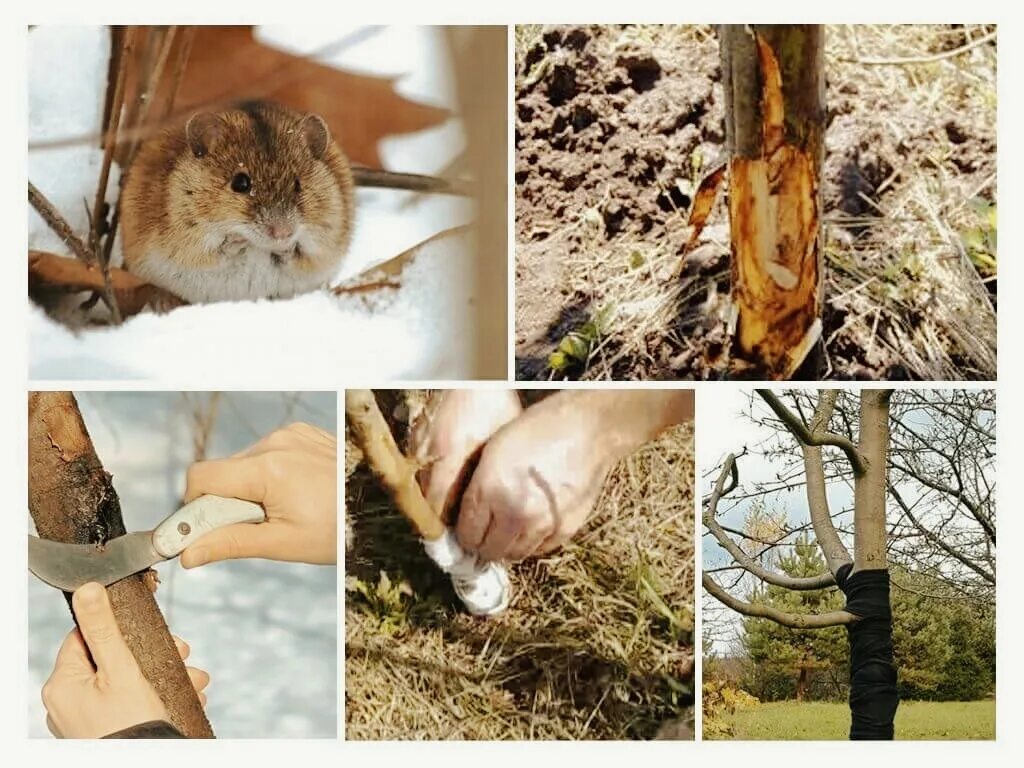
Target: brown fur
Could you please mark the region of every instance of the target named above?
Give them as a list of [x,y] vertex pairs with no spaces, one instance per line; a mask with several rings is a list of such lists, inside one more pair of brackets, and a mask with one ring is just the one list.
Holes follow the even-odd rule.
[[[264,222],[280,211],[295,210],[302,221],[320,225],[329,230],[333,258],[340,260],[348,245],[353,221],[353,183],[348,161],[329,136],[317,134],[322,121],[267,102],[251,102],[212,116],[202,114],[195,121],[187,138],[185,122],[143,143],[127,175],[120,203],[125,268],[131,271],[154,249],[164,252],[177,269],[212,267],[220,256],[206,241],[206,225],[225,221]],[[324,256],[317,261],[308,257],[295,259],[291,268],[313,272],[324,269]],[[251,192],[241,194],[231,188],[232,179],[240,171],[251,176]],[[194,139],[197,132],[206,140],[199,148]],[[296,178],[302,190],[295,191]]]

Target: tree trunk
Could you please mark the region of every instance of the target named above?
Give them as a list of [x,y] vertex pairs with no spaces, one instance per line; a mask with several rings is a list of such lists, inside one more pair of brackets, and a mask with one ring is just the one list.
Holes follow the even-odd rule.
[[890,390],[862,390],[860,397],[860,422],[858,450],[864,460],[865,470],[855,478],[854,525],[854,564],[841,567],[836,579],[847,599],[846,610],[860,618],[848,626],[850,649],[850,697],[851,721],[850,738],[854,740],[890,740],[894,738],[894,719],[898,703],[897,678],[893,655],[892,620],[886,550],[886,494],[888,482],[887,457],[889,438],[889,414]]
[[[28,457],[28,481],[29,509],[40,537],[64,542],[100,544],[126,533],[116,492],[96,453],[73,395],[67,392],[39,392],[29,394]],[[125,578],[107,587],[116,620],[145,677],[153,685],[168,711],[171,723],[188,738],[213,738],[213,733],[153,594],[152,571]]]
[[720,32],[724,88],[726,100],[726,132],[730,152],[729,175],[729,204],[732,250],[732,295],[735,312],[734,358],[750,367],[747,373],[754,377],[791,378],[805,362],[801,374],[815,379],[821,356],[815,352],[820,337],[824,268],[822,243],[820,178],[825,123],[824,34],[822,25],[722,25]]

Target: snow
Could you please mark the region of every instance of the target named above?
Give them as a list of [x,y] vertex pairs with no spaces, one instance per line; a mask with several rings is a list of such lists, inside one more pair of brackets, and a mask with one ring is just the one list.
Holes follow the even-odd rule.
[[[337,732],[337,568],[248,560],[213,564],[186,572],[175,560],[157,566],[162,581],[156,595],[172,632],[186,640],[193,650],[188,663],[211,673],[207,713],[218,737],[335,737]],[[192,454],[191,409],[186,400],[204,402],[203,393],[79,393],[82,414],[106,469],[112,472],[128,530],[148,530],[177,507]],[[283,394],[275,393],[229,393],[221,401],[207,455],[220,457],[243,449],[270,430],[299,419],[336,433],[336,394],[330,393]],[[28,575],[29,636],[28,717],[31,737],[49,737],[38,691],[51,670],[58,646],[73,624],[61,594]]]
[[[335,386],[340,378],[388,379],[467,378],[471,375],[468,312],[471,296],[469,236],[441,238],[425,247],[402,277],[402,288],[369,301],[359,297],[311,293],[293,300],[214,304],[180,309],[161,316],[146,314],[129,319],[121,327],[73,333],[35,308],[30,319],[29,376],[33,379],[122,379],[182,382],[194,386],[246,385],[268,373],[294,371],[301,386]],[[30,142],[94,134],[99,130],[109,45],[103,27],[37,27],[30,35]],[[472,222],[473,203],[460,198],[377,190],[359,190],[353,244],[336,277],[344,280],[419,244],[441,231]],[[454,95],[441,32],[436,28],[386,27],[325,61],[364,73],[394,77],[400,94],[453,109]],[[102,154],[90,145],[29,152],[29,177],[80,233],[88,230],[82,199],[92,200]],[[379,148],[385,167],[406,172],[439,173],[461,154],[464,142],[460,121],[454,118],[440,126],[416,134],[387,138]],[[258,30],[262,41],[304,53],[318,50],[350,31],[276,27]],[[29,247],[66,254],[70,252],[33,211],[29,212]],[[116,168],[110,181],[110,203],[116,198]],[[119,264],[120,244],[116,243],[113,258]]]

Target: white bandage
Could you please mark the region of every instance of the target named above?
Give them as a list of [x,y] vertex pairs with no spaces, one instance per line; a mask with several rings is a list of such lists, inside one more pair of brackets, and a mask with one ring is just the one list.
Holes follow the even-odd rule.
[[484,616],[496,615],[507,608],[510,598],[510,583],[506,569],[499,563],[490,562],[480,563],[475,555],[465,552],[461,547],[450,529],[446,529],[445,534],[436,540],[422,540],[427,555],[445,572],[451,576],[456,593],[472,614]]

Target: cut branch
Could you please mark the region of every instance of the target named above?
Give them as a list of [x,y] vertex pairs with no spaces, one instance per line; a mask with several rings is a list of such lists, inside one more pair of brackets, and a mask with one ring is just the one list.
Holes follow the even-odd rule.
[[[41,538],[77,544],[89,543],[100,544],[126,533],[116,492],[96,453],[74,398],[69,392],[39,392],[28,395],[28,491],[29,511]],[[184,735],[191,738],[213,738],[213,733],[159,608],[145,574],[134,574],[106,588],[117,623],[143,674],[153,686],[166,707],[171,723]]]

